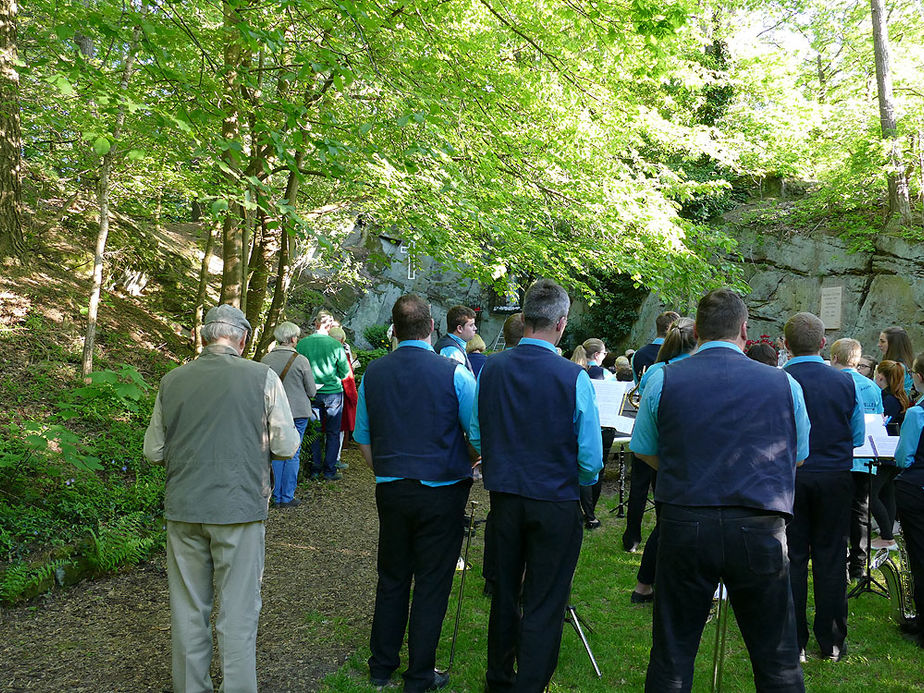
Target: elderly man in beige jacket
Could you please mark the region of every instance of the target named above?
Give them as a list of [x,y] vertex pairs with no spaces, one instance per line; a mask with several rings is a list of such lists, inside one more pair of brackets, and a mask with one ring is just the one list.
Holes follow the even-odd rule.
[[168,373],[161,382],[144,443],[144,454],[149,460],[166,464],[165,516],[167,521],[167,564],[171,611],[173,690],[177,693],[211,691],[210,664],[213,646],[209,619],[213,603],[213,581],[221,606],[216,625],[223,672],[222,690],[226,693],[251,693],[257,691],[255,655],[258,619],[262,603],[260,593],[264,562],[264,529],[270,493],[270,458],[293,456],[300,442],[280,378],[269,366],[239,358],[251,328],[241,310],[222,304],[209,310],[201,334],[206,347],[197,359]]

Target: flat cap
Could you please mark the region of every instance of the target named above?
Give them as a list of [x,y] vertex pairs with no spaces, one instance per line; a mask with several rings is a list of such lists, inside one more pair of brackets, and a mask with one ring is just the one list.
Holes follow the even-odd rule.
[[205,317],[204,324],[220,323],[230,325],[242,330],[253,331],[250,324],[241,310],[229,304],[222,304],[214,307],[209,310]]

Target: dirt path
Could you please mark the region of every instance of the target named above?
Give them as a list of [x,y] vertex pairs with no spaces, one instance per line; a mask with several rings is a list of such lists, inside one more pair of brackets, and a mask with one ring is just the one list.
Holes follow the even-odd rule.
[[[341,665],[348,655],[366,641],[374,598],[377,527],[372,474],[353,449],[344,454],[350,465],[343,480],[335,484],[309,484],[311,498],[302,493],[303,504],[296,509],[271,510],[267,527],[267,546],[262,609],[257,648],[258,677],[261,691],[315,691],[321,678]],[[0,691],[170,691],[170,634],[165,560],[163,554],[150,562],[112,578],[81,584],[65,592],[57,592],[25,605],[0,611]]]

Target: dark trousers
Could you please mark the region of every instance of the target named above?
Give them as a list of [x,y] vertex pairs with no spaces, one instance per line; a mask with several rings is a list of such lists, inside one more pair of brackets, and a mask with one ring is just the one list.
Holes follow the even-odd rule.
[[626,529],[622,537],[623,547],[627,550],[642,542],[641,527],[652,479],[653,469],[639,458],[632,455],[629,496],[626,514]]
[[605,467],[615,436],[616,431],[612,428],[602,428],[601,432],[603,448],[603,467],[599,473],[597,482],[590,486],[581,486],[580,491],[580,500],[581,508],[585,521],[590,521],[596,519],[595,511],[602,489]]
[[850,527],[850,538],[848,560],[848,571],[852,577],[858,577],[865,572],[865,567],[867,555],[869,503],[870,499],[871,477],[870,473],[853,471],[852,475],[853,485],[853,495],[851,504]]
[[[487,690],[523,693],[541,693],[549,682],[557,664],[565,613],[572,580],[582,541],[581,512],[577,501],[555,502],[534,500],[515,495],[491,492],[492,521],[495,525],[495,547],[497,574],[488,629]],[[522,582],[522,605],[519,599]]]
[[795,484],[794,515],[787,528],[792,590],[796,616],[799,648],[806,648],[809,636],[806,613],[808,565],[811,558],[815,603],[814,634],[824,656],[842,651],[847,632],[846,562],[851,503],[854,488],[851,471],[809,472],[797,471]]
[[[657,552],[659,543],[660,527],[659,521],[660,511],[656,506],[656,523],[645,544],[637,576],[637,582],[647,585],[651,585],[655,584],[656,574]],[[657,484],[657,472],[653,470],[651,477],[651,486],[654,492]]]
[[[336,466],[340,443],[340,431],[343,408],[343,392],[333,393],[317,394],[312,404],[319,410],[321,422],[324,430],[323,434],[312,442],[312,474],[322,474],[327,478],[333,477],[337,473]],[[322,459],[322,439],[324,443],[324,450]]]
[[[404,674],[405,691],[422,691],[432,683],[436,651],[463,536],[463,515],[471,484],[469,480],[441,487],[428,487],[415,480],[404,479],[376,485],[376,501],[379,518],[378,579],[370,642],[371,656],[368,663],[372,678],[386,678],[401,665],[399,655],[406,627],[408,632],[408,667]],[[413,579],[413,602],[409,605]]]
[[653,640],[646,680],[646,692],[691,691],[695,657],[718,582],[724,580],[732,607],[750,656],[757,691],[805,691],[796,639],[793,603],[790,590],[784,518],[761,510],[733,507],[693,507],[662,504],[659,509],[659,522],[661,527],[653,618]]
[[913,599],[917,618],[920,622],[924,613],[924,489],[918,485],[910,484],[899,479],[894,482],[896,499],[903,536],[912,574],[914,585]]
[[871,510],[879,527],[880,538],[889,540],[893,539],[893,526],[897,516],[896,495],[893,480],[900,470],[896,467],[891,465],[880,465],[872,481],[872,489],[870,493]]

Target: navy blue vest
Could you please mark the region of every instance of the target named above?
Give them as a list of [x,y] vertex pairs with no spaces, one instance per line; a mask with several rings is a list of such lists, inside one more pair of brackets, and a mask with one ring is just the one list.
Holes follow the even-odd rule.
[[582,367],[541,346],[522,343],[515,348],[493,355],[486,362],[479,377],[478,411],[483,459],[484,486],[489,490],[549,501],[570,501],[579,499],[577,440],[573,422],[576,400],[576,382]]
[[[918,486],[924,487],[924,433],[921,434],[918,443],[912,464],[900,473],[896,478],[908,483]],[[913,405],[921,408],[921,404]]]
[[850,375],[819,362],[810,361],[786,365],[785,370],[802,385],[808,415],[811,423],[810,442],[810,453],[803,466],[799,468],[799,473],[822,471],[851,471],[853,463],[853,435],[851,427],[851,418],[856,405],[855,385]]
[[471,465],[466,441],[459,420],[459,404],[454,385],[454,374],[458,364],[429,350],[413,347],[402,347],[368,364],[363,380],[369,423],[375,476],[396,477],[432,481],[454,481],[471,476]]
[[446,334],[439,338],[439,339],[434,346],[434,351],[438,354],[446,347],[451,347],[459,350],[464,358],[464,365],[468,370],[473,372],[473,368],[466,350],[464,347],[460,347],[458,343],[448,334]]
[[655,362],[661,346],[660,344],[650,343],[637,350],[633,356],[632,365],[637,381],[641,378],[644,370]]
[[586,369],[590,378],[593,380],[605,380],[605,372],[603,368],[598,365],[590,365]]
[[658,412],[659,462],[656,501],[689,506],[736,506],[792,514],[796,448],[794,407],[788,378],[779,370],[752,360],[736,350],[719,347],[704,350],[663,367],[664,380]]

